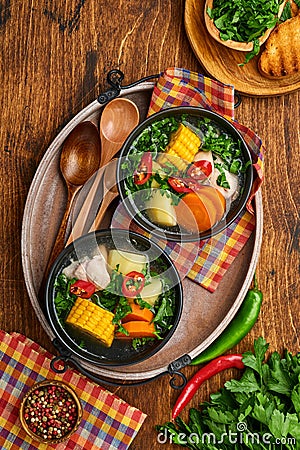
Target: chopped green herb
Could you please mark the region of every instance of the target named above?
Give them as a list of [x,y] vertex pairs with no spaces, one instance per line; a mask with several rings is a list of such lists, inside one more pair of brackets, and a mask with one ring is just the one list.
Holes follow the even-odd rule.
[[152,338],[148,337],[150,338],[134,338],[132,341],[132,345],[135,350],[138,350],[142,347],[155,340]]
[[244,65],[258,53],[260,48],[259,39],[267,30],[274,27],[279,21],[278,16],[279,10],[282,0],[214,0],[212,9],[208,8],[207,12],[220,32],[220,36],[223,41],[230,40],[241,42],[253,43],[253,50],[247,54]]
[[54,285],[55,293],[54,303],[56,308],[57,316],[62,326],[64,327],[64,323],[69,313],[77,298],[76,295],[70,293],[70,287],[77,279],[73,279],[69,280],[62,272],[57,278]]
[[215,167],[217,168],[220,173],[220,174],[217,178],[217,184],[222,187],[225,188],[230,188],[230,186],[226,178],[226,176],[223,165],[218,163],[215,163]]
[[[202,403],[199,409],[191,408],[189,412],[189,422],[185,423],[180,417],[176,417],[176,425],[170,422],[157,426],[157,431],[167,433],[172,442],[193,450],[201,449],[216,450],[242,450],[247,449],[260,450],[270,450],[277,447],[283,450],[299,450],[300,436],[300,354],[294,355],[286,351],[282,359],[277,352],[273,352],[266,361],[265,356],[269,346],[261,336],[254,342],[254,353],[250,352],[243,353],[243,362],[246,369],[239,380],[233,379],[225,383],[225,387],[210,396],[210,401]],[[229,439],[234,435],[237,439]],[[188,438],[193,436],[193,441]],[[263,439],[267,438],[268,443]]]

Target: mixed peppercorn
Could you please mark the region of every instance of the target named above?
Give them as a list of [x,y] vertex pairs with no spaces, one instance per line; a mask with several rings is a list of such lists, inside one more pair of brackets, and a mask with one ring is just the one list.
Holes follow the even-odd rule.
[[30,431],[43,440],[50,440],[61,439],[72,431],[78,419],[78,410],[77,405],[71,393],[62,387],[57,385],[44,385],[36,388],[27,398],[24,405],[24,419]]

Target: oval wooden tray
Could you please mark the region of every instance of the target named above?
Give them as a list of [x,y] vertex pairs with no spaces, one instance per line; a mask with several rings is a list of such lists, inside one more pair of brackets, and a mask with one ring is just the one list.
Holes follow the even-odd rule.
[[245,57],[245,53],[240,51],[230,49],[219,43],[211,37],[206,28],[204,17],[204,10],[205,0],[186,0],[185,5],[185,15],[184,19],[186,32],[191,46],[197,58],[209,75],[218,80],[226,84],[234,85],[236,90],[245,95],[266,97],[284,94],[292,92],[300,88],[300,74],[288,78],[284,78],[276,80],[266,78],[261,75],[257,67],[258,57],[253,58],[250,62],[242,67],[237,66],[243,62]]
[[[251,283],[259,255],[262,236],[262,203],[261,194],[256,195],[256,228],[251,237],[224,277],[216,291],[212,294],[187,278],[183,279],[184,301],[182,317],[178,327],[171,339],[162,350],[152,357],[141,363],[124,367],[104,368],[79,361],[84,368],[93,374],[118,380],[136,380],[147,379],[167,371],[168,364],[187,353],[193,358],[211,344],[226,327],[235,315]],[[25,207],[22,230],[22,262],[26,285],[32,305],[45,331],[51,340],[55,337],[44,314],[37,296],[46,264],[63,214],[66,200],[66,188],[59,170],[60,149],[63,141],[70,132],[80,121],[88,119],[98,120],[103,107],[98,102],[94,101],[73,118],[59,134],[48,148],[36,172],[29,191]],[[141,118],[145,118],[154,84],[146,82],[138,86],[121,91],[121,96],[128,98],[136,103],[140,111]]]

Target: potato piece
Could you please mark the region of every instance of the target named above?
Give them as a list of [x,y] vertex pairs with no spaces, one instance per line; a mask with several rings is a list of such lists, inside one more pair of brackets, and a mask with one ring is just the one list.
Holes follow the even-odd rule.
[[118,271],[125,275],[132,271],[143,272],[146,267],[147,259],[146,255],[127,252],[114,249],[109,251],[108,258],[108,265],[110,271],[117,268],[118,264]]
[[162,191],[158,189],[153,189],[151,197],[145,204],[145,208],[148,215],[151,221],[159,225],[172,227],[177,224],[176,220],[176,216],[174,207],[172,204],[172,198],[166,195],[166,192],[162,196]]
[[157,299],[162,292],[162,283],[160,279],[158,278],[153,278],[150,280],[150,284],[147,284],[142,290],[140,294],[142,299],[148,303],[153,307]]

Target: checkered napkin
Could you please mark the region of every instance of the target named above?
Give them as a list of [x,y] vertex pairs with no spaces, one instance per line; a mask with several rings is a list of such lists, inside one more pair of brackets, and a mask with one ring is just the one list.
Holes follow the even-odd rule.
[[[91,382],[73,370],[69,369],[62,375],[55,375],[50,368],[50,361],[54,356],[24,336],[17,333],[8,334],[0,330],[0,448],[7,450],[31,450],[40,449],[44,450],[53,448],[59,450],[67,449],[83,450],[111,450],[115,449],[126,450],[136,435],[146,417],[141,411],[131,406],[103,388]],[[83,419],[77,431],[65,442],[56,445],[40,444],[29,437],[22,428],[18,415],[22,398],[33,384],[45,379],[54,379],[64,381],[70,385],[77,393],[83,408]]]
[[[167,108],[178,106],[199,106],[216,112],[222,115],[233,124],[243,137],[252,155],[254,172],[254,180],[251,194],[246,208],[235,221],[222,232],[207,240],[201,240],[197,246],[193,243],[181,244],[159,240],[158,244],[164,248],[174,262],[182,279],[187,276],[211,292],[215,291],[227,270],[247,241],[255,227],[255,217],[252,200],[263,180],[263,157],[264,149],[261,139],[250,129],[234,120],[234,87],[211,79],[200,74],[181,68],[170,68],[161,74],[154,88],[148,113],[150,115]],[[126,213],[120,207],[113,216],[112,227],[131,228],[138,232],[143,232],[126,218]],[[154,236],[150,238],[155,240]]]

